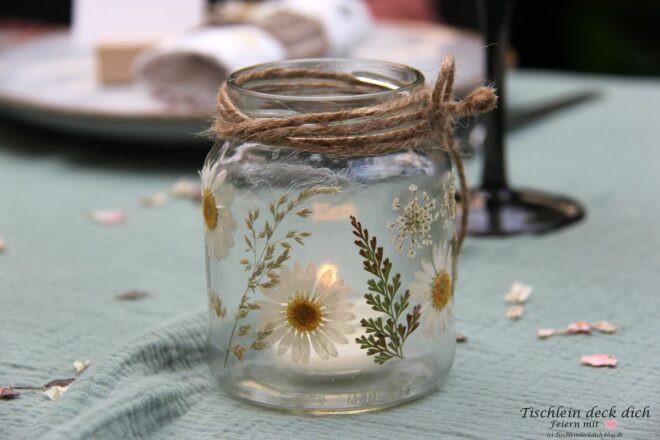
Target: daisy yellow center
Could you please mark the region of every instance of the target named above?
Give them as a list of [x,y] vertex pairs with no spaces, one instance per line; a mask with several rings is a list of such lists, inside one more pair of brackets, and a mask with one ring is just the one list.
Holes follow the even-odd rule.
[[443,309],[448,303],[451,297],[452,285],[450,276],[445,270],[440,273],[436,274],[432,282],[431,289],[431,294],[432,306],[438,311]]
[[206,225],[209,230],[212,230],[216,228],[218,223],[218,210],[215,199],[211,191],[204,189],[202,199],[202,207],[204,220]]
[[288,303],[286,311],[288,323],[295,329],[301,332],[310,332],[315,330],[321,323],[323,316],[320,305],[317,303],[301,296],[297,296]]

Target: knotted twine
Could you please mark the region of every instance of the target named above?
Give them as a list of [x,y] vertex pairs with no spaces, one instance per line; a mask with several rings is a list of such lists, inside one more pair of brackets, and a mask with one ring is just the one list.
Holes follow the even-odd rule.
[[[457,237],[456,254],[460,253],[467,229],[469,207],[468,190],[463,162],[453,132],[456,119],[480,114],[492,110],[498,101],[493,87],[480,86],[461,100],[455,100],[452,95],[455,71],[455,63],[452,56],[444,58],[433,89],[422,88],[377,104],[334,111],[298,114],[276,117],[252,117],[239,110],[230,97],[226,83],[220,88],[217,99],[217,114],[211,130],[220,139],[233,139],[289,148],[340,158],[375,156],[406,150],[429,151],[438,147],[447,152],[457,171],[461,190],[460,200],[462,211],[460,227]],[[242,73],[233,79],[238,87],[250,82],[252,90],[269,92],[277,88],[289,88],[312,87],[332,93],[367,93],[387,89],[386,87],[372,84],[346,73],[324,71],[315,69],[274,67]]]

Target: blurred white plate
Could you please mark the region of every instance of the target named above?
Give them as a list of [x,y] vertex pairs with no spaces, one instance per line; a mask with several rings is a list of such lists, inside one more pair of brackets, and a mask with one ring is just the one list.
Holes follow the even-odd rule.
[[[210,116],[178,112],[152,97],[142,88],[135,86],[102,86],[96,80],[94,53],[72,45],[68,32],[53,32],[0,52],[0,112],[29,123],[83,135],[91,135],[118,140],[129,140],[174,145],[197,144],[207,146],[209,142],[196,136],[204,129]],[[350,54],[355,57],[389,60],[410,65],[420,69],[430,81],[435,75],[441,57],[452,52],[456,57],[460,75],[457,79],[457,88],[465,87],[480,80],[483,63],[481,42],[477,36],[441,26],[412,22],[386,22],[377,24],[372,34]]]

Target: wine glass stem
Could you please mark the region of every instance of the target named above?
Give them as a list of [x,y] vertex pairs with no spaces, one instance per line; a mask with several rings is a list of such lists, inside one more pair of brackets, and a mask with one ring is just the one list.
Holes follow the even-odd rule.
[[506,66],[505,62],[511,17],[514,0],[477,0],[477,9],[486,47],[486,55],[487,77],[488,81],[497,88],[498,98],[498,107],[486,117],[487,134],[485,145],[485,156],[482,180],[482,189],[494,189],[507,187],[505,146],[506,116],[506,104],[505,81]]

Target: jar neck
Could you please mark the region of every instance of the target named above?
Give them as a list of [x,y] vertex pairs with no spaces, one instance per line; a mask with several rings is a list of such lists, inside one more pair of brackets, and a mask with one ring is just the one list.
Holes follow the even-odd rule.
[[[278,62],[259,65],[241,70],[231,75],[227,82],[229,96],[238,109],[252,117],[281,117],[288,114],[298,114],[339,111],[385,103],[413,93],[424,86],[424,77],[418,70],[402,65],[378,61],[347,59],[312,59]],[[322,72],[326,75],[323,79],[305,78],[271,79],[260,77],[260,73],[272,68],[281,69],[301,69],[318,72]],[[326,74],[336,74],[342,77],[349,76],[356,79],[349,84],[331,78]],[[245,77],[259,78],[255,80],[241,81]]]

